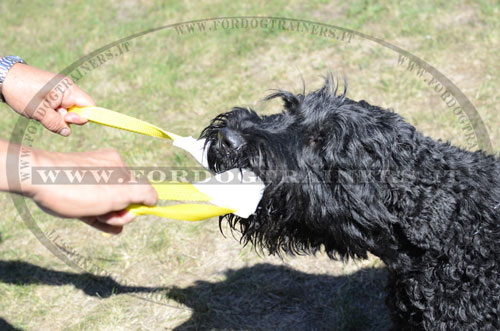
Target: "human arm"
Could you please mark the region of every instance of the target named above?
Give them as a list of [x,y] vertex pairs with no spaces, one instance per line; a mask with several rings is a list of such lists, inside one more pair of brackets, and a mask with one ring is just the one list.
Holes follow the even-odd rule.
[[16,63],[9,69],[1,86],[1,92],[5,100],[10,107],[21,115],[38,121],[45,127],[51,131],[67,137],[71,131],[69,124],[76,124],[80,125],[85,124],[87,120],[78,116],[77,114],[67,113],[67,109],[74,105],[82,107],[87,106],[95,106],[93,99],[79,88],[70,78],[59,75],[49,72],[21,63]]
[[98,151],[78,153],[65,153],[49,152],[19,145],[0,140],[0,190],[18,193],[33,199],[41,209],[55,216],[66,218],[77,218],[98,229],[110,233],[119,233],[125,224],[129,223],[135,217],[124,209],[131,204],[143,204],[151,206],[156,204],[158,198],[155,190],[146,180],[135,179],[133,184],[126,183],[97,183],[53,184],[33,183],[31,177],[23,181],[13,181],[8,179],[15,171],[19,171],[19,164],[17,156],[21,147],[26,158],[24,163],[29,164],[30,170],[37,167],[47,167],[51,169],[57,169],[62,167],[78,169],[86,168],[103,169],[112,169],[118,173],[118,177],[125,178],[134,178],[117,152],[110,149]]

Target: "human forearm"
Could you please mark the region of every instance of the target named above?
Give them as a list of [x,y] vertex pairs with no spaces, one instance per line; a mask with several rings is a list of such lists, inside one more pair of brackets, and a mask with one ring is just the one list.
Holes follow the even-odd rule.
[[111,169],[118,172],[117,177],[122,178],[133,178],[125,163],[117,152],[111,149],[91,152],[75,153],[64,153],[50,152],[13,144],[0,140],[0,190],[22,194],[33,199],[41,209],[53,215],[65,218],[79,218],[85,222],[103,231],[114,233],[120,232],[124,224],[130,223],[134,216],[126,212],[125,208],[131,204],[139,204],[154,205],[158,201],[157,193],[147,181],[136,179],[133,184],[121,183],[91,183],[59,184],[55,183],[45,184],[36,184],[31,181],[31,176],[26,180],[16,180],[19,169],[19,159],[16,155],[23,154],[23,172],[28,172],[32,175],[31,168],[36,167],[42,167],[56,169],[63,167],[76,169],[83,168]]
[[16,144],[0,139],[0,191],[3,191],[15,193],[22,193],[27,194],[31,187],[30,183],[22,183],[18,180],[13,180],[19,173],[19,157],[22,147],[23,155],[30,159],[26,163],[32,165],[35,157],[35,149],[29,147]]
[[9,70],[1,87],[1,92],[5,100],[10,107],[21,115],[38,121],[49,130],[60,134],[66,136],[70,134],[70,129],[69,124],[85,124],[87,121],[75,114],[69,114],[65,111],[73,105],[82,106],[90,106],[95,105],[94,100],[78,87],[70,78],[59,75],[32,67],[26,64],[16,63]]

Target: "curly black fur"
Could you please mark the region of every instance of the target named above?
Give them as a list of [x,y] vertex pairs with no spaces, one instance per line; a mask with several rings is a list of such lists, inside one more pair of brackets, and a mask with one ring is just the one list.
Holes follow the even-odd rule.
[[224,217],[232,227],[241,231],[243,242],[265,248],[272,254],[309,254],[323,248],[331,258],[367,258],[367,251],[379,256],[385,263],[389,271],[387,302],[396,330],[500,330],[500,248],[500,209],[494,209],[500,202],[500,167],[497,159],[480,151],[472,152],[424,136],[395,113],[367,103],[348,99],[345,94],[338,95],[331,75],[322,88],[307,95],[278,91],[267,98],[280,97],[284,103],[284,111],[270,116],[259,116],[253,110],[238,108],[216,117],[201,135],[207,139],[209,165],[213,171],[219,172],[232,168],[246,168],[255,172],[267,185],[256,213],[245,219],[230,214]]

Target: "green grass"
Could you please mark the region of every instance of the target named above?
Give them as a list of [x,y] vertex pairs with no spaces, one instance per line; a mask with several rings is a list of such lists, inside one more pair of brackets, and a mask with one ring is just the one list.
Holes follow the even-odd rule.
[[[382,263],[374,257],[362,262],[344,264],[330,260],[324,256],[279,259],[259,255],[250,247],[242,247],[226,228],[224,238],[219,232],[216,219],[194,224],[149,217],[140,217],[118,237],[106,237],[77,221],[56,219],[45,214],[30,202],[28,207],[44,232],[54,231],[70,248],[115,279],[113,284],[105,275],[94,280],[67,266],[42,246],[17,214],[9,195],[0,195],[3,216],[0,227],[0,317],[15,327],[31,330],[45,329],[68,330],[251,329],[387,330],[388,318],[383,302],[384,272]],[[128,52],[95,69],[77,83],[102,106],[134,116],[179,134],[197,136],[214,116],[236,105],[251,106],[263,113],[279,112],[281,105],[276,101],[265,103],[259,102],[273,87],[301,92],[303,76],[307,91],[319,87],[327,70],[348,77],[349,97],[392,108],[426,134],[464,146],[468,145],[458,119],[423,80],[397,64],[398,56],[390,50],[356,37],[350,44],[303,33],[266,29],[242,29],[210,31],[179,35],[173,28],[132,39]],[[455,83],[475,105],[487,127],[495,151],[500,150],[500,115],[498,111],[500,66],[497,59],[500,36],[499,3],[494,1],[410,1],[400,5],[387,0],[342,2],[318,1],[282,1],[241,3],[225,1],[184,2],[122,1],[42,1],[0,2],[2,17],[0,48],[4,53],[20,55],[33,65],[57,73],[89,52],[131,34],[159,26],[201,18],[247,15],[292,17],[338,25],[381,38],[405,49],[433,65]],[[57,151],[81,151],[112,147],[118,150],[130,166],[189,166],[195,164],[187,154],[172,147],[169,142],[90,124],[74,128],[72,136],[66,139],[41,130],[34,147]],[[5,105],[0,105],[3,117],[0,123],[1,138],[8,139],[18,116]],[[129,296],[130,286],[138,286],[134,294],[146,297],[151,289],[166,288],[162,306]]]

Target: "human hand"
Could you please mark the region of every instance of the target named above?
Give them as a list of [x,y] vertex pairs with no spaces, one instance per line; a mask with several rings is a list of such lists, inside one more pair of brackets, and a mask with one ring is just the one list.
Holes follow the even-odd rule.
[[147,180],[135,179],[118,153],[111,149],[92,152],[76,153],[56,153],[37,150],[33,150],[33,166],[51,168],[55,170],[62,167],[72,167],[76,170],[82,170],[82,168],[107,169],[114,171],[113,178],[121,178],[134,180],[134,184],[119,184],[115,183],[99,184],[87,182],[71,184],[45,184],[37,185],[30,183],[24,184],[23,193],[32,198],[42,210],[53,215],[65,218],[78,218],[88,224],[102,231],[114,234],[120,233],[124,225],[132,221],[135,216],[124,209],[131,204],[143,204],[151,206],[156,205],[158,198],[157,193]]
[[21,63],[17,63],[12,66],[7,75],[2,85],[2,94],[9,105],[17,112],[23,116],[39,121],[44,127],[53,132],[58,133],[64,136],[68,136],[71,132],[69,124],[76,124],[80,125],[85,124],[87,120],[73,113],[67,113],[67,109],[74,105],[82,107],[89,106],[95,106],[93,99],[79,88],[70,78],[59,75],[38,69]]

